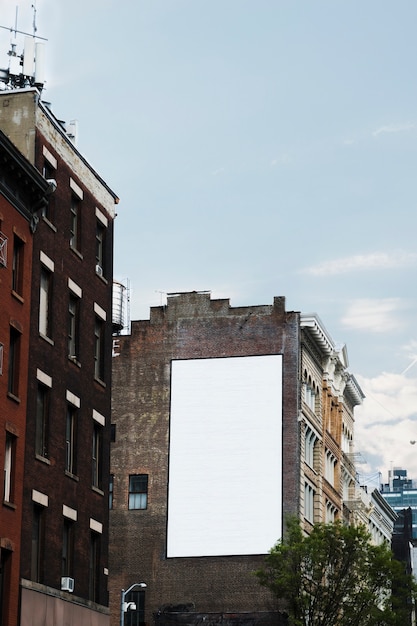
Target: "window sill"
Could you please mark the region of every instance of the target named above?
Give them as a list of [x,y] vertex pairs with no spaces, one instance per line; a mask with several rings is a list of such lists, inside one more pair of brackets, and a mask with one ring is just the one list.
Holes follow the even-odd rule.
[[51,465],[51,461],[46,457],[43,456],[39,454],[35,454],[35,458],[39,461],[47,465]]
[[101,387],[106,388],[106,384],[102,379],[95,377],[94,379],[96,383],[98,383]]
[[67,470],[65,470],[65,475],[77,482],[79,482],[79,478],[78,476],[73,474]]
[[55,225],[45,216],[42,217],[42,218],[45,223],[49,226],[49,228],[55,232],[57,232],[57,229]]
[[70,244],[70,248],[73,253],[81,260],[83,260],[83,256],[82,253]]
[[19,404],[21,403],[20,397],[16,396],[16,395],[9,391],[8,393],[7,391],[7,397],[14,401],[15,402]]
[[98,494],[102,496],[104,496],[104,491],[98,487],[93,485],[92,488],[93,491]]
[[40,332],[39,331],[39,336],[48,343],[53,346],[54,346],[54,341],[49,337]]
[[108,280],[101,274],[96,271],[96,275],[103,283],[107,285],[108,284]]
[[19,294],[19,293],[12,289],[11,293],[13,297],[19,301],[19,302],[23,304],[24,303],[24,299],[22,295]]
[[3,504],[4,506],[13,510],[15,510],[17,509],[17,505],[11,502],[3,500]]
[[70,361],[79,368],[81,368],[81,364],[78,360],[76,356],[67,355],[69,360]]

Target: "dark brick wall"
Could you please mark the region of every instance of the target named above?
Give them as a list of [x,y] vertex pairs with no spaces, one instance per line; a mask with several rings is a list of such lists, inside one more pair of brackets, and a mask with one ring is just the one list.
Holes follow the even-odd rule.
[[[191,293],[168,298],[168,306],[151,309],[150,321],[132,322],[132,336],[120,337],[119,356],[113,359],[113,395],[112,420],[116,425],[116,441],[112,444],[111,471],[114,475],[114,506],[110,516],[110,560],[111,572],[110,605],[113,625],[118,623],[120,591],[135,582],[146,581],[146,621],[150,624],[152,614],[165,604],[193,603],[197,611],[267,611],[276,608],[268,591],[261,589],[252,572],[261,566],[264,556],[199,557],[166,559],[168,456],[170,397],[170,364],[172,359],[180,359],[279,354],[283,354],[283,513],[298,513],[299,499],[299,447],[297,418],[299,405],[299,314],[285,311],[284,298],[276,298],[271,306],[231,308],[228,300],[211,300],[209,294]],[[128,511],[128,476],[135,473],[149,473],[149,501],[147,510]]]
[[[41,171],[43,162],[42,149],[44,144],[59,163],[55,174],[57,186],[53,199],[53,213],[50,221],[41,218],[34,239],[30,361],[29,372],[26,465],[24,484],[24,519],[23,523],[21,577],[31,579],[30,558],[33,514],[32,489],[48,495],[49,501],[46,511],[46,529],[43,571],[41,583],[60,589],[63,527],[63,504],[78,511],[75,527],[74,594],[83,598],[89,598],[89,571],[90,517],[102,524],[98,603],[106,605],[108,601],[107,578],[103,570],[108,567],[108,486],[109,460],[112,328],[111,322],[113,226],[113,221],[109,215],[106,254],[107,281],[98,276],[95,270],[96,207],[106,213],[89,190],[60,157],[54,148],[37,131],[36,142],[36,162]],[[37,367],[52,378],[50,406],[49,455],[48,462],[38,459],[35,453],[35,428],[37,385]],[[52,331],[53,344],[40,336],[38,326],[40,270],[40,250],[54,261]],[[66,393],[67,389],[80,398],[77,444],[77,478],[65,474],[65,451]],[[78,364],[68,358],[68,277],[82,288],[80,336],[80,349]],[[103,492],[92,489],[92,460],[93,408],[106,417],[106,424],[103,433]],[[94,302],[107,312],[105,335],[106,357],[104,385],[94,379]],[[70,176],[84,192],[81,208],[82,236],[81,255],[70,249],[70,207],[71,201]]]

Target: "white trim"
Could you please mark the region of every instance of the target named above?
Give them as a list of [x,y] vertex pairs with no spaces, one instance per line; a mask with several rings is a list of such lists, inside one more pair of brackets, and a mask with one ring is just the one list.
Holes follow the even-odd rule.
[[57,169],[57,160],[46,147],[47,146],[43,146],[43,155],[45,158],[54,169]]
[[77,521],[77,510],[67,506],[68,505],[63,504],[63,516],[74,521]]
[[34,489],[32,491],[32,501],[45,507],[49,507],[49,499],[47,495],[40,492]]
[[96,207],[95,210],[95,214],[98,220],[107,228],[108,226],[108,220],[106,216]]
[[95,421],[100,424],[100,425],[105,426],[105,416],[100,413],[94,409],[93,410],[93,414],[92,416],[94,421]]
[[66,390],[66,400],[74,406],[78,408],[80,408],[80,398],[68,390]]
[[40,251],[40,260],[43,265],[52,272],[54,272],[54,261],[47,255],[42,251]]
[[102,534],[103,530],[103,524],[98,521],[92,518],[90,518],[90,529],[98,533]]
[[77,297],[81,298],[82,296],[82,288],[77,285],[71,278],[68,278],[68,287]]
[[99,305],[95,302],[94,303],[94,311],[96,315],[105,321],[106,321],[107,315],[106,311]]
[[38,381],[39,381],[46,386],[52,388],[52,377],[48,375],[38,368],[37,370],[36,377]]
[[83,191],[79,185],[70,177],[70,187],[73,192],[78,196],[78,198],[82,200],[83,198]]

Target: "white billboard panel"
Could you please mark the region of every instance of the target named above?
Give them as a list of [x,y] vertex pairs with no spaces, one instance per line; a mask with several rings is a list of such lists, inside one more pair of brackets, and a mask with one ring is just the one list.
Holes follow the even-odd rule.
[[167,557],[266,554],[281,535],[282,487],[282,355],[260,356],[181,360],[172,361],[171,384],[170,448],[168,503]]

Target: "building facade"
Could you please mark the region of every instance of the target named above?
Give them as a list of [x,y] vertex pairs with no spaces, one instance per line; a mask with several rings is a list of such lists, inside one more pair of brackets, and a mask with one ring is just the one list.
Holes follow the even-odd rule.
[[108,624],[108,490],[111,388],[113,233],[114,207],[117,197],[81,155],[68,137],[64,127],[41,101],[37,88],[4,91],[0,95],[0,127],[27,160],[38,169],[54,191],[48,204],[40,208],[35,215],[36,231],[33,240],[29,358],[27,377],[27,408],[20,575],[21,581],[21,625],[47,626],[57,623],[73,625],[83,623]]
[[412,538],[417,539],[417,488],[412,479],[408,478],[407,471],[402,468],[396,467],[388,471],[388,482],[381,485],[381,495],[395,512],[399,513],[405,509],[410,509],[412,516]]
[[120,617],[120,591],[143,581],[147,589],[135,587],[127,599],[135,603],[135,610],[126,611],[125,624],[147,623],[170,608],[214,615],[251,612],[260,618],[276,607],[268,591],[260,587],[252,573],[263,564],[264,556],[281,536],[285,515],[298,515],[307,533],[313,523],[345,518],[343,477],[345,471],[354,482],[353,451],[353,407],[364,398],[354,378],[348,373],[346,349],[335,345],[317,317],[286,311],[284,298],[275,298],[273,305],[232,308],[228,300],[213,300],[207,291],[168,295],[167,306],[151,308],[150,319],[131,323],[131,335],[117,337],[117,349],[113,362],[113,399],[112,404],[113,438],[111,458],[112,489],[110,518],[111,624],[116,625]]
[[20,153],[4,134],[0,131],[0,337],[0,465],[3,469],[3,475],[0,517],[0,623],[6,626],[13,626],[18,623],[21,531],[22,527],[22,506],[25,438],[27,403],[26,397],[29,353],[32,252],[33,237],[36,226],[36,212],[47,205],[50,188],[48,183],[41,175]]

